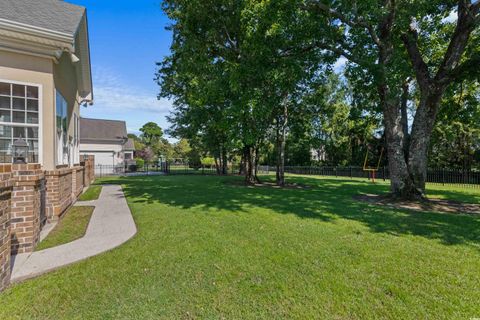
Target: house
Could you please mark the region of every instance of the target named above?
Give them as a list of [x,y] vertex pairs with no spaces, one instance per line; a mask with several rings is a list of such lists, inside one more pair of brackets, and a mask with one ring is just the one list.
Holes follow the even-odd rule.
[[324,161],[326,160],[326,156],[325,147],[323,146],[321,146],[317,148],[311,148],[310,151],[311,160],[315,162],[319,162]]
[[93,98],[86,8],[57,0],[0,0],[0,291],[8,284],[10,275],[10,256],[33,251],[38,243],[41,229],[47,221],[55,221],[74,203],[85,187],[93,181],[94,157],[80,157],[80,107],[93,104]]
[[12,143],[18,138],[24,138],[29,146],[28,162],[41,164],[44,169],[51,170],[59,166],[72,166],[79,163],[79,122],[80,106],[91,104],[93,99],[87,20],[85,8],[62,1],[54,0],[0,0],[0,163],[12,163]]
[[133,141],[127,137],[126,121],[80,118],[80,154],[86,156],[94,156],[96,167],[102,167],[103,172],[111,171],[115,168],[122,168],[126,165],[126,160],[132,160],[134,150]]
[[132,138],[128,138],[128,139],[124,147],[124,159],[126,163],[132,163],[134,162],[135,152],[136,151],[134,141]]

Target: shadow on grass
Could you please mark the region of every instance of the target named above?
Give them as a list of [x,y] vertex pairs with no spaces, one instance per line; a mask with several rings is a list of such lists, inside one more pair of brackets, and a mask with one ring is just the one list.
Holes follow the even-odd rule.
[[[329,223],[340,218],[358,221],[368,227],[374,232],[395,235],[412,235],[439,240],[445,244],[470,244],[476,247],[480,246],[480,215],[449,214],[430,212],[421,212],[381,207],[352,200],[353,195],[361,193],[387,193],[389,188],[385,185],[373,185],[365,181],[355,181],[301,177],[289,177],[290,181],[311,186],[307,189],[278,189],[267,187],[246,187],[230,183],[241,177],[189,176],[146,176],[115,179],[114,183],[121,183],[128,198],[135,203],[160,203],[187,209],[195,207],[196,211],[184,211],[189,214],[209,209],[214,209],[251,214],[255,212],[252,208],[257,207],[272,210],[280,214],[293,214],[306,219],[318,219]],[[440,191],[446,196],[459,196],[457,191]],[[105,183],[113,182],[105,179]],[[266,180],[272,179],[266,176]]]

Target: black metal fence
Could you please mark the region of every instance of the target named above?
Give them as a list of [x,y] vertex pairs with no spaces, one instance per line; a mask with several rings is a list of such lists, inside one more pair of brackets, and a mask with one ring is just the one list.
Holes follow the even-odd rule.
[[[210,166],[202,165],[195,165],[168,163],[146,163],[142,166],[132,165],[95,165],[95,177],[115,176],[122,175],[145,175],[154,174],[187,175],[215,175],[222,172],[214,165]],[[455,169],[437,168],[430,168],[427,172],[427,183],[446,185],[457,185],[465,187],[480,188],[480,171]],[[354,178],[372,179],[372,172],[364,171],[362,167],[351,166],[347,167],[335,166],[285,166],[285,172],[289,174],[309,175]],[[385,180],[389,179],[388,167],[381,167],[375,174],[375,179],[380,180]],[[275,173],[275,166],[259,166],[258,171],[261,174],[266,174]],[[239,174],[239,165],[228,165],[226,174]]]
[[[186,174],[209,175],[213,175],[222,174],[222,169],[214,165],[198,165],[180,164],[168,163],[166,167],[166,173],[171,174]],[[225,174],[239,174],[239,167],[235,165],[227,165]]]
[[[119,176],[126,176],[158,174],[185,175],[185,174],[206,175],[215,175],[222,172],[214,165],[193,165],[169,163],[161,162],[163,163],[146,163],[141,166],[135,165],[105,165],[97,164],[95,167],[95,173],[96,177]],[[228,165],[226,174],[236,174],[239,170],[239,166]]]
[[160,174],[167,172],[166,171],[166,164],[164,163],[160,164],[156,163],[145,163],[144,165],[140,166],[133,164],[126,165],[122,164],[116,165],[108,165],[96,164],[94,168],[96,177],[116,176],[135,175]]
[[[429,168],[427,172],[427,183],[446,185],[450,184],[455,185],[460,185],[466,187],[480,188],[480,171],[455,169],[437,168]],[[347,167],[339,167],[328,166],[324,167],[304,166],[285,166],[285,172],[291,174],[329,176],[336,177],[359,178],[372,179],[372,172],[364,171],[362,167],[357,167],[353,166]],[[389,172],[387,167],[381,167],[375,174],[375,179],[384,180],[389,179]],[[275,172],[275,166],[259,166],[259,172],[266,174]]]

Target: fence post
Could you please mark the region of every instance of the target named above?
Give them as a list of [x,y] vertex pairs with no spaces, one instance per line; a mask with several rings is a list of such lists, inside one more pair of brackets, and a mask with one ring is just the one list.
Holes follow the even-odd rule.
[[386,173],[385,166],[383,166],[383,181],[386,181]]
[[445,185],[445,168],[442,168],[442,185]]
[[350,178],[352,181],[353,177],[352,170],[352,166],[350,165],[349,169],[351,170],[349,170],[350,174]]

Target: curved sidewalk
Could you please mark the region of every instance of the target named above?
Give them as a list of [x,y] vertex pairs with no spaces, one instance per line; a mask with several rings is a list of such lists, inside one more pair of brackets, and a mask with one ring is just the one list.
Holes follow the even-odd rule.
[[136,234],[136,227],[134,221],[120,185],[104,185],[101,192],[99,199],[94,201],[77,202],[76,205],[96,206],[95,208],[85,234],[82,238],[66,244],[36,252],[17,255],[13,264],[11,282],[18,282],[59,268],[82,260],[96,255],[114,248],[124,243]]

